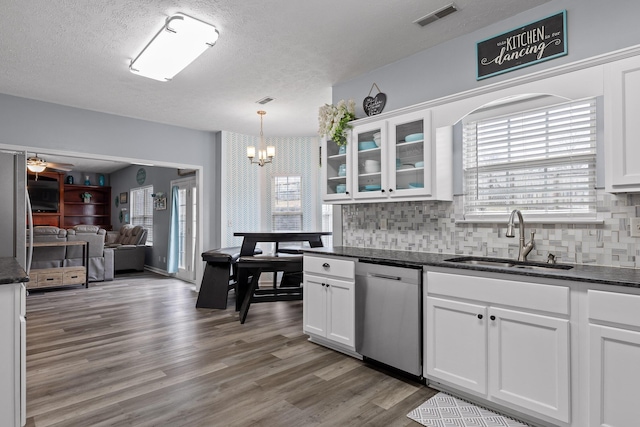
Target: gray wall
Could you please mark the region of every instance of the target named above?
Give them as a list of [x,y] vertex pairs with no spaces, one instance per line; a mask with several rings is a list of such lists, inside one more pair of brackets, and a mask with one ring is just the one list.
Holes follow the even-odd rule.
[[[125,158],[167,167],[202,168],[200,185],[202,212],[202,248],[220,247],[220,171],[220,133],[205,132],[64,106],[33,100],[0,94],[0,146],[65,154],[81,154],[108,159]],[[197,281],[203,272],[199,270]]]
[[[640,44],[637,18],[640,14],[640,3],[636,0],[554,0],[509,19],[439,45],[350,80],[334,85],[332,96],[334,104],[341,99],[354,99],[358,109],[356,113],[357,117],[365,117],[361,104],[375,82],[387,96],[386,112],[502,81],[635,45]],[[568,55],[476,82],[476,42],[485,39],[556,13],[567,9]]]

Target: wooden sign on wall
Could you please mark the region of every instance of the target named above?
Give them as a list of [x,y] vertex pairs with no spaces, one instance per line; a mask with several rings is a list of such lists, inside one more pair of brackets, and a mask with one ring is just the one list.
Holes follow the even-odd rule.
[[530,24],[512,30],[477,43],[477,81],[486,78],[561,56],[567,55],[566,10]]

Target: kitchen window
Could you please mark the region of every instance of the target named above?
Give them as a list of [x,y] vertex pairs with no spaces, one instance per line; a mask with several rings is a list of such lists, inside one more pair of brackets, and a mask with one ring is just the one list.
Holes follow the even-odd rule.
[[303,226],[302,219],[303,219],[301,189],[302,185],[300,175],[288,175],[286,176],[276,176],[273,178],[272,211],[272,231],[302,231]]
[[463,122],[463,162],[464,212],[465,220],[477,221],[503,219],[514,209],[520,209],[527,219],[549,220],[566,219],[596,219],[596,99],[586,99],[490,118],[474,120],[472,115]]
[[151,196],[153,193],[153,186],[146,186],[137,188],[131,190],[130,198],[131,218],[131,224],[135,226],[139,225],[147,229],[147,235],[146,246],[153,246],[153,197]]

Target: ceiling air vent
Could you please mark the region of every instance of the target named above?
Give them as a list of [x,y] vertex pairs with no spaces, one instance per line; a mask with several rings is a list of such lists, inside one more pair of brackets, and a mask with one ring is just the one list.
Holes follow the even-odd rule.
[[413,22],[423,27],[454,12],[458,10],[455,5],[456,4],[450,3],[452,4],[447,5]]
[[274,98],[270,97],[267,96],[257,101],[255,101],[259,104],[263,105],[268,103],[274,100]]

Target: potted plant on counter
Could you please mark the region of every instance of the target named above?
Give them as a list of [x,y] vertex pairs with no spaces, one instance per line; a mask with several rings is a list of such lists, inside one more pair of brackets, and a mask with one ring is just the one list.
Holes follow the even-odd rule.
[[340,147],[347,145],[347,137],[346,132],[350,127],[347,123],[355,119],[355,101],[351,99],[348,101],[340,100],[337,105],[327,104],[319,108],[319,136],[326,136],[333,141]]

